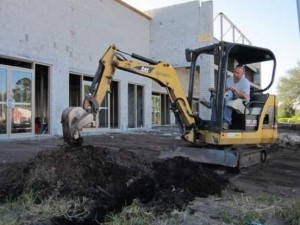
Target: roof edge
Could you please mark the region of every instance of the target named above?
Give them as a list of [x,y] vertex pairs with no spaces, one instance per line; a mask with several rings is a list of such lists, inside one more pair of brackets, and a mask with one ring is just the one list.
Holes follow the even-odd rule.
[[137,9],[121,0],[113,0],[116,2],[120,4],[134,12],[144,17],[149,20],[150,20],[153,18],[151,17],[147,14]]

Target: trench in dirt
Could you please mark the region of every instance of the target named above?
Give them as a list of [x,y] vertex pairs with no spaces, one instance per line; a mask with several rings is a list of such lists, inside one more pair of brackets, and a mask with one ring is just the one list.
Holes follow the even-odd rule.
[[166,213],[178,209],[183,209],[188,203],[196,197],[205,197],[209,195],[220,195],[223,188],[227,185],[228,181],[210,170],[204,167],[199,163],[192,162],[184,158],[179,157],[161,161],[150,162],[127,150],[108,150],[104,148],[88,145],[80,147],[61,147],[55,150],[41,152],[34,158],[24,163],[14,163],[7,169],[0,174],[0,201],[3,201],[9,197],[14,199],[25,193],[32,191],[38,195],[40,199],[45,199],[49,197],[68,198],[84,197],[89,200],[88,206],[90,213],[89,217],[79,221],[70,221],[61,217],[52,219],[53,224],[96,224],[96,221],[103,221],[108,212],[119,212],[126,205],[130,205],[134,199],[138,199],[145,207],[150,207],[156,214]]

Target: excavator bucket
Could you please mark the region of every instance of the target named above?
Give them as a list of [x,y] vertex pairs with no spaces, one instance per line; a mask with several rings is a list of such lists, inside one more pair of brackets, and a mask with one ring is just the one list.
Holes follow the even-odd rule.
[[82,141],[82,139],[80,135],[81,130],[85,127],[93,122],[93,115],[85,111],[83,108],[79,107],[69,107],[63,111],[61,121],[62,124],[64,141],[72,145],[81,145]]

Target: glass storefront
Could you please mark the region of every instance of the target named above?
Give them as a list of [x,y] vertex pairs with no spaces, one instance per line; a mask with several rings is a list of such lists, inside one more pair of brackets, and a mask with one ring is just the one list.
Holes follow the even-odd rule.
[[31,70],[20,70],[9,67],[5,68],[0,68],[0,135],[10,136],[19,133],[33,133],[32,106],[32,89],[33,91],[32,79],[33,79]]

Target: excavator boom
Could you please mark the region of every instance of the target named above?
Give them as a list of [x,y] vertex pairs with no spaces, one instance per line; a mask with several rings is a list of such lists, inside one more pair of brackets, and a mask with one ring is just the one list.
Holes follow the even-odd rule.
[[[71,107],[64,110],[62,114],[62,123],[64,140],[68,143],[81,143],[81,138],[80,133],[82,129],[90,124],[92,124],[101,104],[110,88],[110,85],[116,69],[118,69],[132,73],[155,80],[157,82],[163,87],[165,87],[170,98],[173,110],[178,121],[182,132],[182,137],[189,142],[194,143],[195,139],[194,132],[196,125],[197,118],[193,113],[184,92],[179,79],[173,67],[168,63],[159,61],[155,61],[136,54],[129,54],[119,50],[112,44],[100,60],[98,68],[93,80],[89,93],[85,97],[83,104],[83,108],[79,107]],[[126,54],[138,60],[127,60],[123,55]]]

